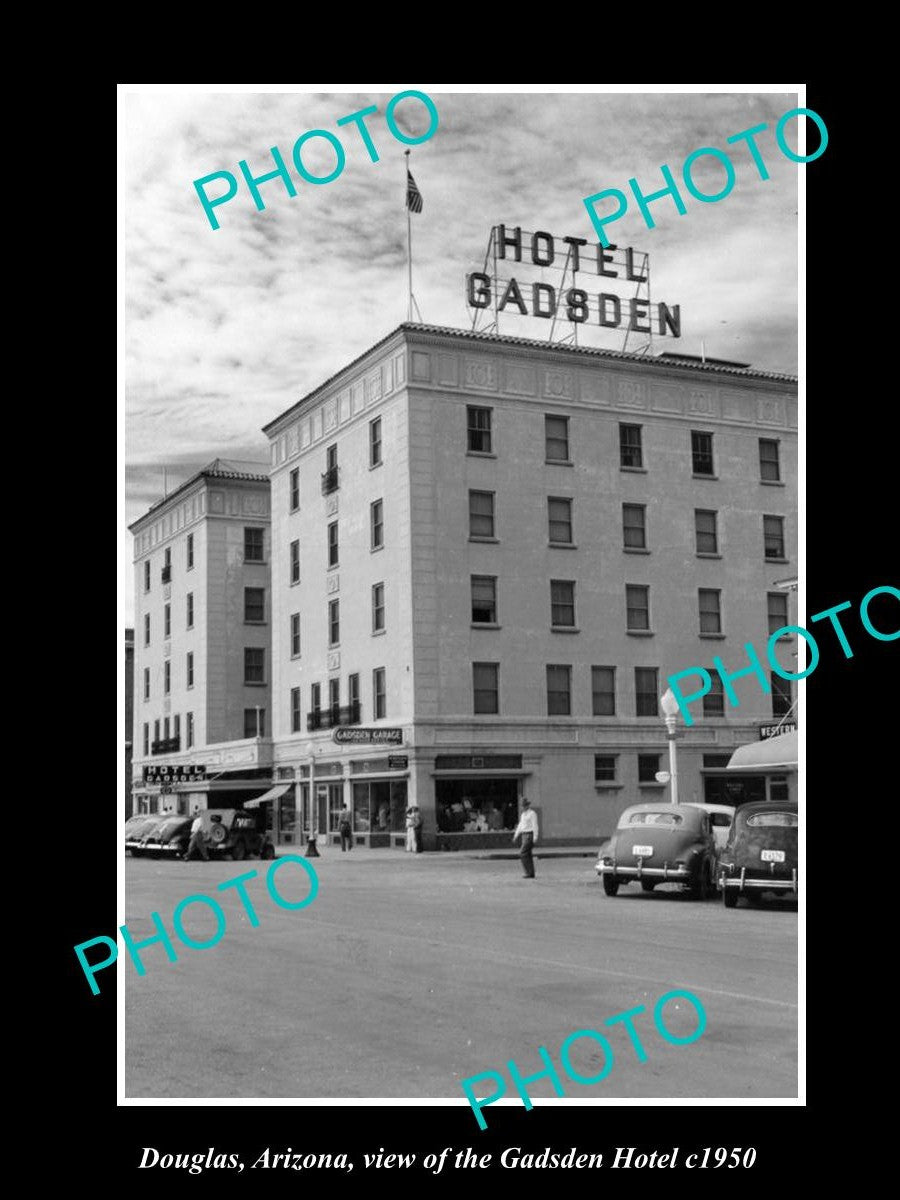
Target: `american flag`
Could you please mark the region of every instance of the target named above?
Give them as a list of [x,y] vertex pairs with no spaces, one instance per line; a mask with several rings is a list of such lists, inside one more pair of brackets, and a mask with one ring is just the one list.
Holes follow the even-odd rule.
[[407,201],[407,207],[411,212],[420,213],[423,208],[423,201],[422,196],[408,168],[407,169],[407,177],[408,181],[406,201]]

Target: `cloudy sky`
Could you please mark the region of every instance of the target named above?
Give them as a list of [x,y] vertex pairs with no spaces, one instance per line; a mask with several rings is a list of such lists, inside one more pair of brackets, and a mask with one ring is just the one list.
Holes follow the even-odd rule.
[[[650,253],[654,298],[681,305],[682,338],[664,348],[713,355],[789,372],[797,371],[797,167],[776,149],[773,125],[797,100],[794,94],[453,93],[409,82],[382,92],[210,92],[184,87],[120,93],[120,225],[124,262],[120,348],[125,465],[124,524],[130,523],[163,495],[165,470],[170,490],[215,456],[267,460],[267,442],[259,428],[406,319],[405,151],[383,120],[390,95],[415,86],[434,98],[440,124],[432,139],[412,149],[411,168],[424,199],[424,212],[413,216],[414,290],[425,322],[467,328],[464,275],[481,267],[492,224],[596,239],[581,198],[635,177],[648,193],[663,187],[660,164],[669,163],[677,180],[685,157],[702,145],[726,148],[726,137],[758,123],[769,127],[757,140],[772,178],[761,182],[745,147],[732,150],[738,180],[731,194],[718,203],[700,204],[682,189],[688,212],[680,217],[668,198],[652,206],[658,226],[648,231],[636,207],[608,230],[612,241]],[[270,147],[279,146],[299,193],[291,199],[278,179],[261,186],[266,211],[257,212],[243,183],[235,199],[216,209],[221,228],[211,229],[192,182],[221,169],[240,177],[239,159],[259,176],[273,169]],[[331,183],[315,186],[298,179],[291,166],[291,148],[301,134],[317,127],[338,134],[347,154],[344,172]],[[354,126],[337,127],[338,119],[373,104],[379,112],[366,120],[380,159],[372,163]],[[412,136],[425,131],[429,117],[420,102],[408,99],[396,107],[398,125]],[[304,148],[304,161],[314,173],[329,173],[335,156],[321,138]],[[502,332],[545,338],[547,323],[514,316]],[[699,167],[694,181],[712,194],[721,184],[721,171]],[[123,617],[132,621],[130,565],[122,567]],[[620,348],[621,335],[596,331],[591,342]],[[601,280],[589,275],[583,286],[596,293]],[[122,531],[130,564],[130,535]]]

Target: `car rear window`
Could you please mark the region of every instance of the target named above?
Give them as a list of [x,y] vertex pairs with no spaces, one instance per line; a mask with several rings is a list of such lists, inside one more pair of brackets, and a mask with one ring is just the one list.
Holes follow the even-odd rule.
[[755,814],[747,819],[747,827],[797,827],[799,822],[797,813],[772,812]]
[[631,814],[628,820],[628,825],[650,825],[673,826],[683,823],[683,815],[667,811],[665,812],[640,812]]

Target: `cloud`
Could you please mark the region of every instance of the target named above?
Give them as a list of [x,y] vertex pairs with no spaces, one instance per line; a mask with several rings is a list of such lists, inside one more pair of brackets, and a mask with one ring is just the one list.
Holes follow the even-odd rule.
[[[384,116],[389,95],[256,92],[210,93],[185,88],[124,95],[123,201],[126,511],[132,521],[158,496],[164,467],[173,481],[218,455],[268,459],[261,427],[406,318],[405,148],[390,135]],[[688,214],[680,216],[667,198],[651,205],[657,228],[648,231],[635,206],[613,229],[615,242],[651,252],[653,298],[682,305],[683,350],[739,359],[780,371],[797,369],[797,168],[774,147],[773,124],[797,99],[792,95],[716,94],[443,93],[432,91],[441,121],[435,137],[411,149],[410,165],[424,199],[424,213],[412,217],[415,293],[427,322],[467,328],[463,275],[481,267],[491,225],[502,223],[595,239],[581,197],[635,178],[648,193],[663,187],[660,165],[667,162],[678,179],[684,158],[700,146],[726,147],[726,137],[763,121],[769,128],[758,140],[772,177],[762,182],[745,146],[732,150],[738,179],[730,196],[715,205],[687,199]],[[257,211],[242,180],[236,199],[217,209],[222,228],[210,229],[192,181],[221,170],[240,178],[241,159],[256,176],[275,169],[270,147],[278,146],[288,165],[296,138],[313,128],[336,133],[346,151],[346,167],[335,181],[317,187],[294,178],[297,194],[291,197],[279,178],[259,185],[266,209]],[[338,128],[337,119],[374,104],[379,111],[365,119],[380,158],[373,163],[354,124]],[[417,133],[427,127],[425,107],[410,99],[395,109],[400,128]],[[320,137],[304,146],[304,162],[315,171],[330,171],[335,154]],[[714,188],[721,177],[711,159],[697,164],[697,185]],[[611,335],[581,327],[579,339],[591,344],[621,345]],[[508,332],[540,337],[530,318],[511,323]],[[594,275],[586,289],[601,291]]]

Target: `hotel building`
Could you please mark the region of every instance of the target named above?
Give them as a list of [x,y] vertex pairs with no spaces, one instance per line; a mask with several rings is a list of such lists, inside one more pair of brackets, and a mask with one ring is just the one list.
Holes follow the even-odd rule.
[[[751,642],[763,660],[769,633],[797,619],[779,582],[797,572],[797,385],[794,377],[737,364],[674,354],[649,356],[405,323],[265,427],[271,446],[271,724],[275,836],[296,841],[312,822],[320,836],[335,837],[341,804],[351,805],[357,836],[372,845],[402,844],[407,805],[422,810],[426,849],[507,843],[524,794],[539,812],[542,842],[597,841],[627,804],[669,797],[656,775],[668,767],[666,732],[657,701],[670,674],[720,658],[732,672],[748,665],[745,643]],[[729,705],[719,685],[694,707],[695,723],[677,738],[680,800],[732,801],[787,794],[794,781],[725,775],[728,757],[790,711],[792,685],[773,674],[768,695],[753,676],[735,682],[741,706]],[[784,669],[796,671],[795,645],[789,637],[777,646]],[[160,555],[166,541],[146,541],[137,562]]]
[[[270,732],[270,592],[269,480],[264,464],[216,459],[134,522],[135,608],[133,782],[135,813],[171,810],[185,815],[198,807],[238,807],[270,786],[272,755]],[[170,782],[147,781],[160,774],[159,768],[170,768]]]

